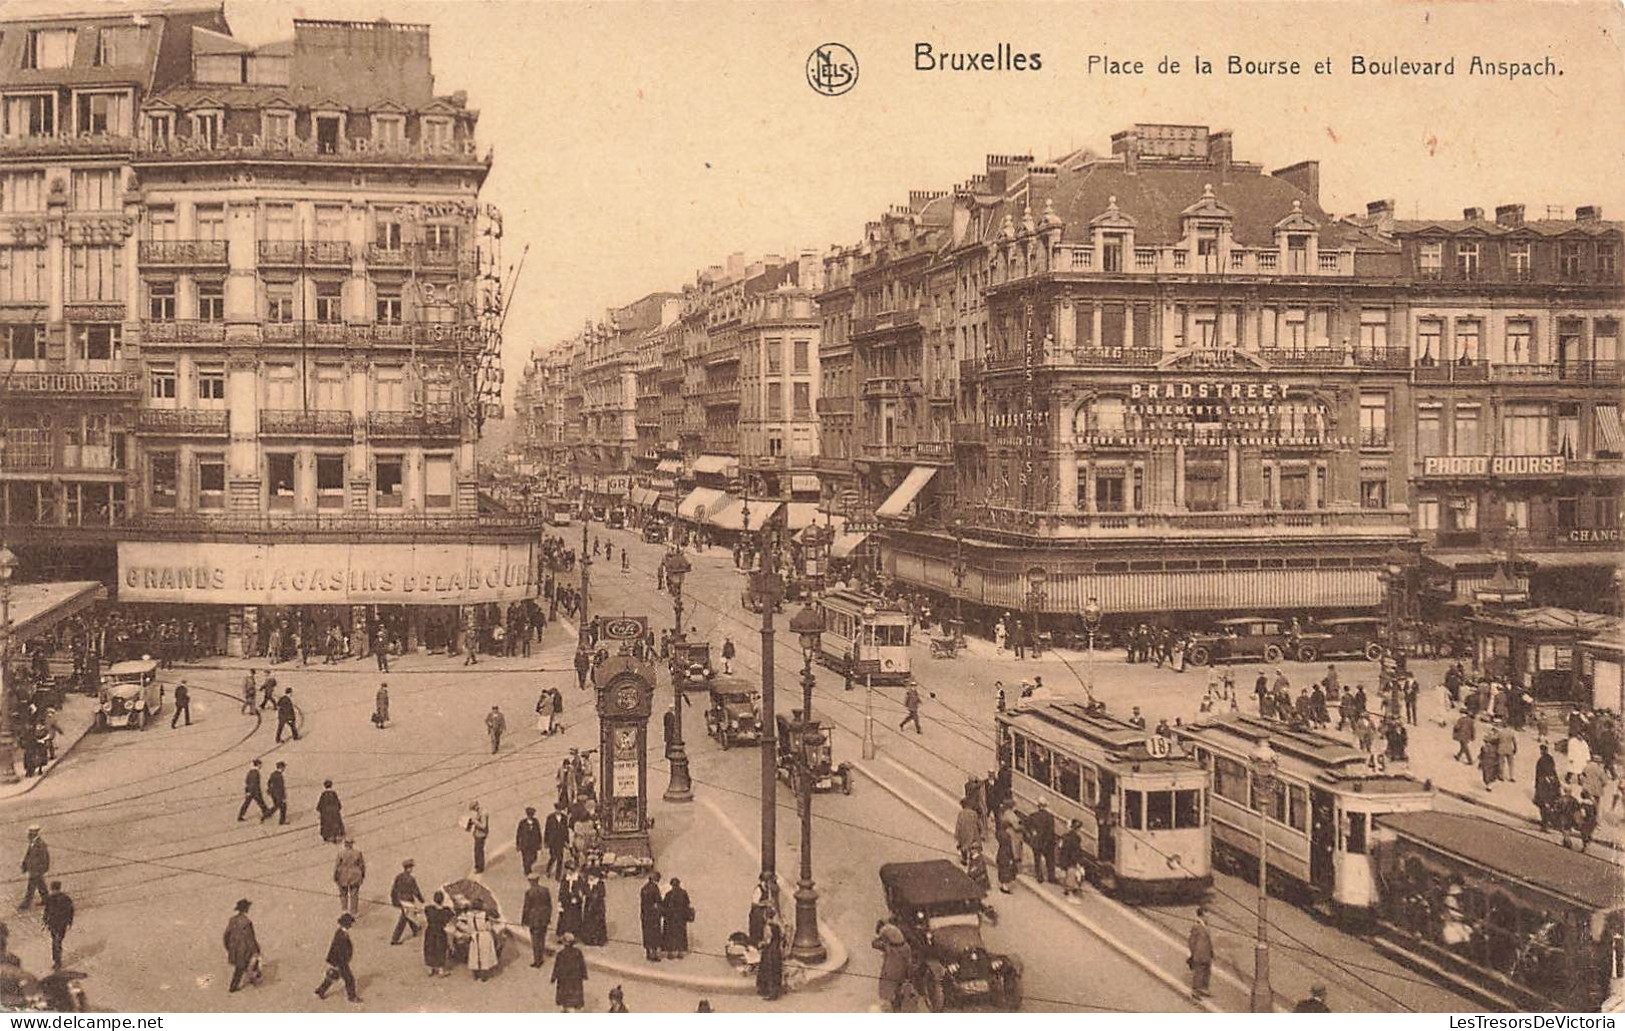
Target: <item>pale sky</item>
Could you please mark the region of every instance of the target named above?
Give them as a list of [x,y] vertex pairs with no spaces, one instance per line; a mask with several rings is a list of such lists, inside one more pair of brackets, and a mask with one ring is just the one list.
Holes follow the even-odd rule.
[[[467,90],[496,161],[483,197],[505,211],[507,260],[532,246],[506,333],[509,396],[533,344],[551,344],[609,308],[682,283],[735,250],[754,256],[856,241],[864,224],[915,189],[945,189],[982,170],[985,154],[1033,152],[1040,160],[1087,144],[1105,153],[1111,134],[1138,121],[1190,123],[1233,129],[1235,157],[1273,168],[1309,158],[1321,161],[1322,205],[1333,214],[1363,211],[1368,200],[1393,197],[1401,216],[1459,217],[1461,208],[1522,201],[1535,218],[1549,205],[1602,204],[1606,218],[1625,218],[1625,18],[1615,3],[1222,2],[1139,3],[557,3],[540,0],[332,0],[304,3],[226,0],[234,33],[254,43],[290,35],[292,17],[376,19],[430,23],[437,93]],[[1041,52],[1039,72],[921,72],[913,69],[918,42],[949,50]],[[840,98],[821,97],[807,85],[803,68],[814,46],[833,40],[848,45],[861,63],[858,85]],[[1348,69],[1354,53],[1380,60],[1456,58],[1454,77],[1354,78]],[[1474,54],[1492,61],[1555,59],[1563,75],[1512,81],[1467,75]],[[1246,78],[1223,73],[1226,55],[1301,62],[1301,75]],[[1146,62],[1142,76],[1110,76],[1086,71],[1089,53]],[[40,5],[63,10],[66,0],[2,0],[9,14]],[[1182,62],[1181,75],[1155,74],[1164,54]],[[1214,61],[1214,75],[1191,74],[1196,54]],[[1334,74],[1313,74],[1329,58]]]

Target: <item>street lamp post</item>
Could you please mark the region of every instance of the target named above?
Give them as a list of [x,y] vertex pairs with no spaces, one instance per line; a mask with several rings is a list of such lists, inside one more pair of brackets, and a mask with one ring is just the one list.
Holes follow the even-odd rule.
[[864,734],[862,742],[862,755],[865,760],[875,760],[877,751],[874,730],[872,675],[872,668],[868,663],[867,658],[862,658],[872,643],[873,625],[877,612],[872,604],[866,604],[862,611],[862,622],[860,629],[859,647],[854,651],[854,661],[865,661],[865,693]]
[[776,789],[777,781],[776,760],[774,610],[782,596],[783,586],[767,554],[763,551],[761,565],[752,578],[751,591],[761,612],[761,755],[761,827],[762,831],[761,860],[763,875],[776,877]]
[[588,630],[588,614],[589,568],[591,564],[587,514],[589,512],[584,479],[582,489],[581,518],[582,529],[580,571],[580,596],[578,600],[578,653],[589,653]]
[[[669,756],[669,783],[662,797],[668,802],[692,802],[693,795],[689,764],[683,737],[683,719],[684,697],[678,683],[677,673],[673,668],[671,676],[675,715],[674,738]],[[675,621],[674,642],[679,645],[683,640],[682,624],[683,620],[682,585],[692,566],[680,548],[668,553],[664,560],[666,580],[672,595]]]
[[16,744],[13,726],[13,706],[10,661],[11,627],[10,610],[10,580],[16,568],[16,555],[0,543],[0,784],[16,784],[21,781],[16,768]]
[[1399,626],[1404,578],[1408,556],[1402,549],[1395,547],[1386,554],[1383,575],[1385,590],[1385,623],[1386,651],[1396,675],[1404,670],[1405,664],[1402,655]]
[[963,528],[964,520],[956,515],[952,522],[952,527],[955,544],[955,560],[952,572],[955,584],[955,638],[962,640],[964,632],[963,607],[963,589],[967,571],[963,551]]
[[1032,657],[1037,658],[1041,653],[1040,616],[1046,600],[1047,571],[1042,566],[1035,566],[1028,570],[1028,578],[1030,586],[1029,599],[1031,611]]
[[1088,675],[1086,687],[1091,703],[1095,697],[1093,691],[1095,684],[1095,639],[1101,623],[1103,613],[1096,597],[1089,597],[1082,613],[1088,640]]
[[1267,909],[1268,898],[1267,889],[1267,835],[1268,813],[1273,799],[1274,777],[1279,763],[1267,737],[1262,738],[1251,754],[1251,765],[1259,819],[1259,843],[1257,925],[1255,948],[1255,971],[1251,997],[1250,1011],[1260,1013],[1273,1012],[1273,996],[1269,976],[1269,951]]
[[813,692],[816,681],[811,662],[818,652],[824,625],[821,609],[810,604],[804,606],[791,621],[791,628],[800,638],[803,657],[801,680],[803,691],[801,730],[803,738],[798,744],[800,789],[801,847],[800,876],[795,894],[796,914],[794,937],[790,953],[796,960],[808,965],[823,962],[828,953],[819,936],[817,905],[819,895],[815,887],[812,864],[812,790],[813,774],[809,750],[813,745]]

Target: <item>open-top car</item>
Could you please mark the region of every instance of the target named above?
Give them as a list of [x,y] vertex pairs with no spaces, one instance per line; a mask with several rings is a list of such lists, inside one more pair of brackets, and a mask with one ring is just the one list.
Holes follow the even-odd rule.
[[1301,632],[1298,638],[1295,657],[1304,662],[1312,662],[1320,658],[1362,656],[1371,661],[1382,659],[1385,650],[1382,641],[1384,620],[1374,617],[1350,617],[1319,621]]
[[725,750],[739,742],[760,743],[762,732],[760,713],[760,692],[748,681],[732,677],[713,679],[709,685],[710,704],[705,713],[707,732],[719,742]]
[[164,690],[158,678],[159,662],[149,658],[115,663],[104,672],[101,681],[96,725],[100,729],[121,726],[142,729],[162,710]]
[[1293,653],[1293,640],[1288,623],[1281,619],[1265,617],[1246,617],[1217,621],[1212,631],[1191,635],[1184,657],[1190,665],[1200,666],[1222,661],[1247,660],[1277,663]]
[[681,640],[674,643],[671,665],[674,688],[680,691],[698,690],[706,688],[716,677],[716,668],[711,659],[709,642]]
[[811,789],[815,792],[829,792],[838,790],[845,794],[851,794],[852,770],[850,763],[833,764],[831,742],[832,728],[823,726],[817,719],[805,723],[799,719],[800,710],[795,710],[795,716],[776,715],[776,760],[778,776],[793,788],[804,756],[811,779]]
[[882,864],[879,873],[891,920],[910,943],[916,966],[911,978],[932,1012],[973,1002],[985,1002],[1007,1011],[1019,1010],[1022,996],[1021,967],[1018,957],[990,952],[982,940],[983,889],[949,859]]

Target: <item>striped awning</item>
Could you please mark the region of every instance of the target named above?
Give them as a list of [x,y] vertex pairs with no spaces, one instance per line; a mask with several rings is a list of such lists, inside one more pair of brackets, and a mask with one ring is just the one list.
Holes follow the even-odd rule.
[[1618,405],[1596,405],[1594,411],[1599,450],[1606,450],[1616,454],[1625,452],[1625,434],[1622,429]]
[[693,462],[692,472],[696,474],[725,475],[736,475],[738,467],[738,460],[734,457],[715,455],[702,455]]
[[822,522],[816,502],[789,502],[786,506],[786,528],[793,533],[798,532],[817,522]]
[[913,467],[901,484],[876,511],[876,515],[882,517],[900,517],[936,473],[936,467]]
[[855,550],[862,545],[869,535],[868,533],[843,533],[836,535],[831,547],[831,558],[844,559],[850,557]]
[[[744,529],[744,518],[747,504],[735,501],[725,508],[708,513],[707,522],[711,525],[724,530],[740,531]],[[775,501],[753,500],[748,502],[749,524],[752,530],[760,529],[772,519],[780,507],[780,503]]]
[[681,461],[677,459],[662,459],[655,468],[657,472],[671,476],[675,476],[681,473],[682,465]]
[[649,488],[641,487],[633,487],[631,491],[631,503],[636,506],[645,508],[652,507],[656,504],[659,498],[658,492]]
[[696,487],[685,496],[677,507],[677,515],[686,521],[705,522],[711,513],[733,504],[734,500],[724,492],[713,488]]

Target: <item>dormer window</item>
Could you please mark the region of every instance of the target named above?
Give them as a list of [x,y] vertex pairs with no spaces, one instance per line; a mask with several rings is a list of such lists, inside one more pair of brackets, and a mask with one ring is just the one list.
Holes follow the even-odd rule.
[[403,145],[405,138],[405,116],[397,114],[374,114],[372,120],[372,143],[376,149],[397,150]]
[[57,134],[56,109],[56,97],[50,93],[6,97],[4,111],[4,134],[8,138],[49,137]]
[[318,151],[324,154],[333,154],[338,152],[343,126],[343,115],[335,113],[319,113],[314,116],[314,133]]
[[173,137],[174,117],[171,112],[156,112],[146,114],[144,123],[146,140],[153,143],[166,144]]
[[22,58],[22,68],[32,70],[67,69],[72,61],[77,35],[76,29],[35,29],[28,31],[24,43]]
[[124,92],[75,93],[76,132],[80,134],[129,136],[131,122],[131,99],[129,94]]
[[421,121],[421,141],[424,148],[438,150],[447,148],[452,144],[454,136],[453,123],[450,118],[424,116]]
[[1471,280],[1478,278],[1480,266],[1480,253],[1479,244],[1475,242],[1458,242],[1456,247],[1457,269],[1462,279]]
[[1437,279],[1442,277],[1443,259],[1443,246],[1441,241],[1428,241],[1420,244],[1418,252],[1418,267],[1421,277],[1425,279]]
[[220,138],[222,119],[221,111],[213,110],[191,112],[190,113],[192,136],[194,140],[209,148],[216,147]]
[[1102,235],[1101,256],[1101,266],[1103,271],[1110,272],[1122,272],[1125,246],[1125,235],[1120,233],[1107,233]]
[[294,114],[290,111],[267,111],[262,113],[262,134],[267,144],[274,145],[285,145],[293,138],[294,128]]
[[1293,233],[1287,235],[1287,274],[1304,275],[1309,274],[1308,256],[1309,234]]
[[145,30],[142,26],[125,26],[100,27],[97,37],[97,49],[94,62],[96,67],[115,67],[139,65],[145,52]]

